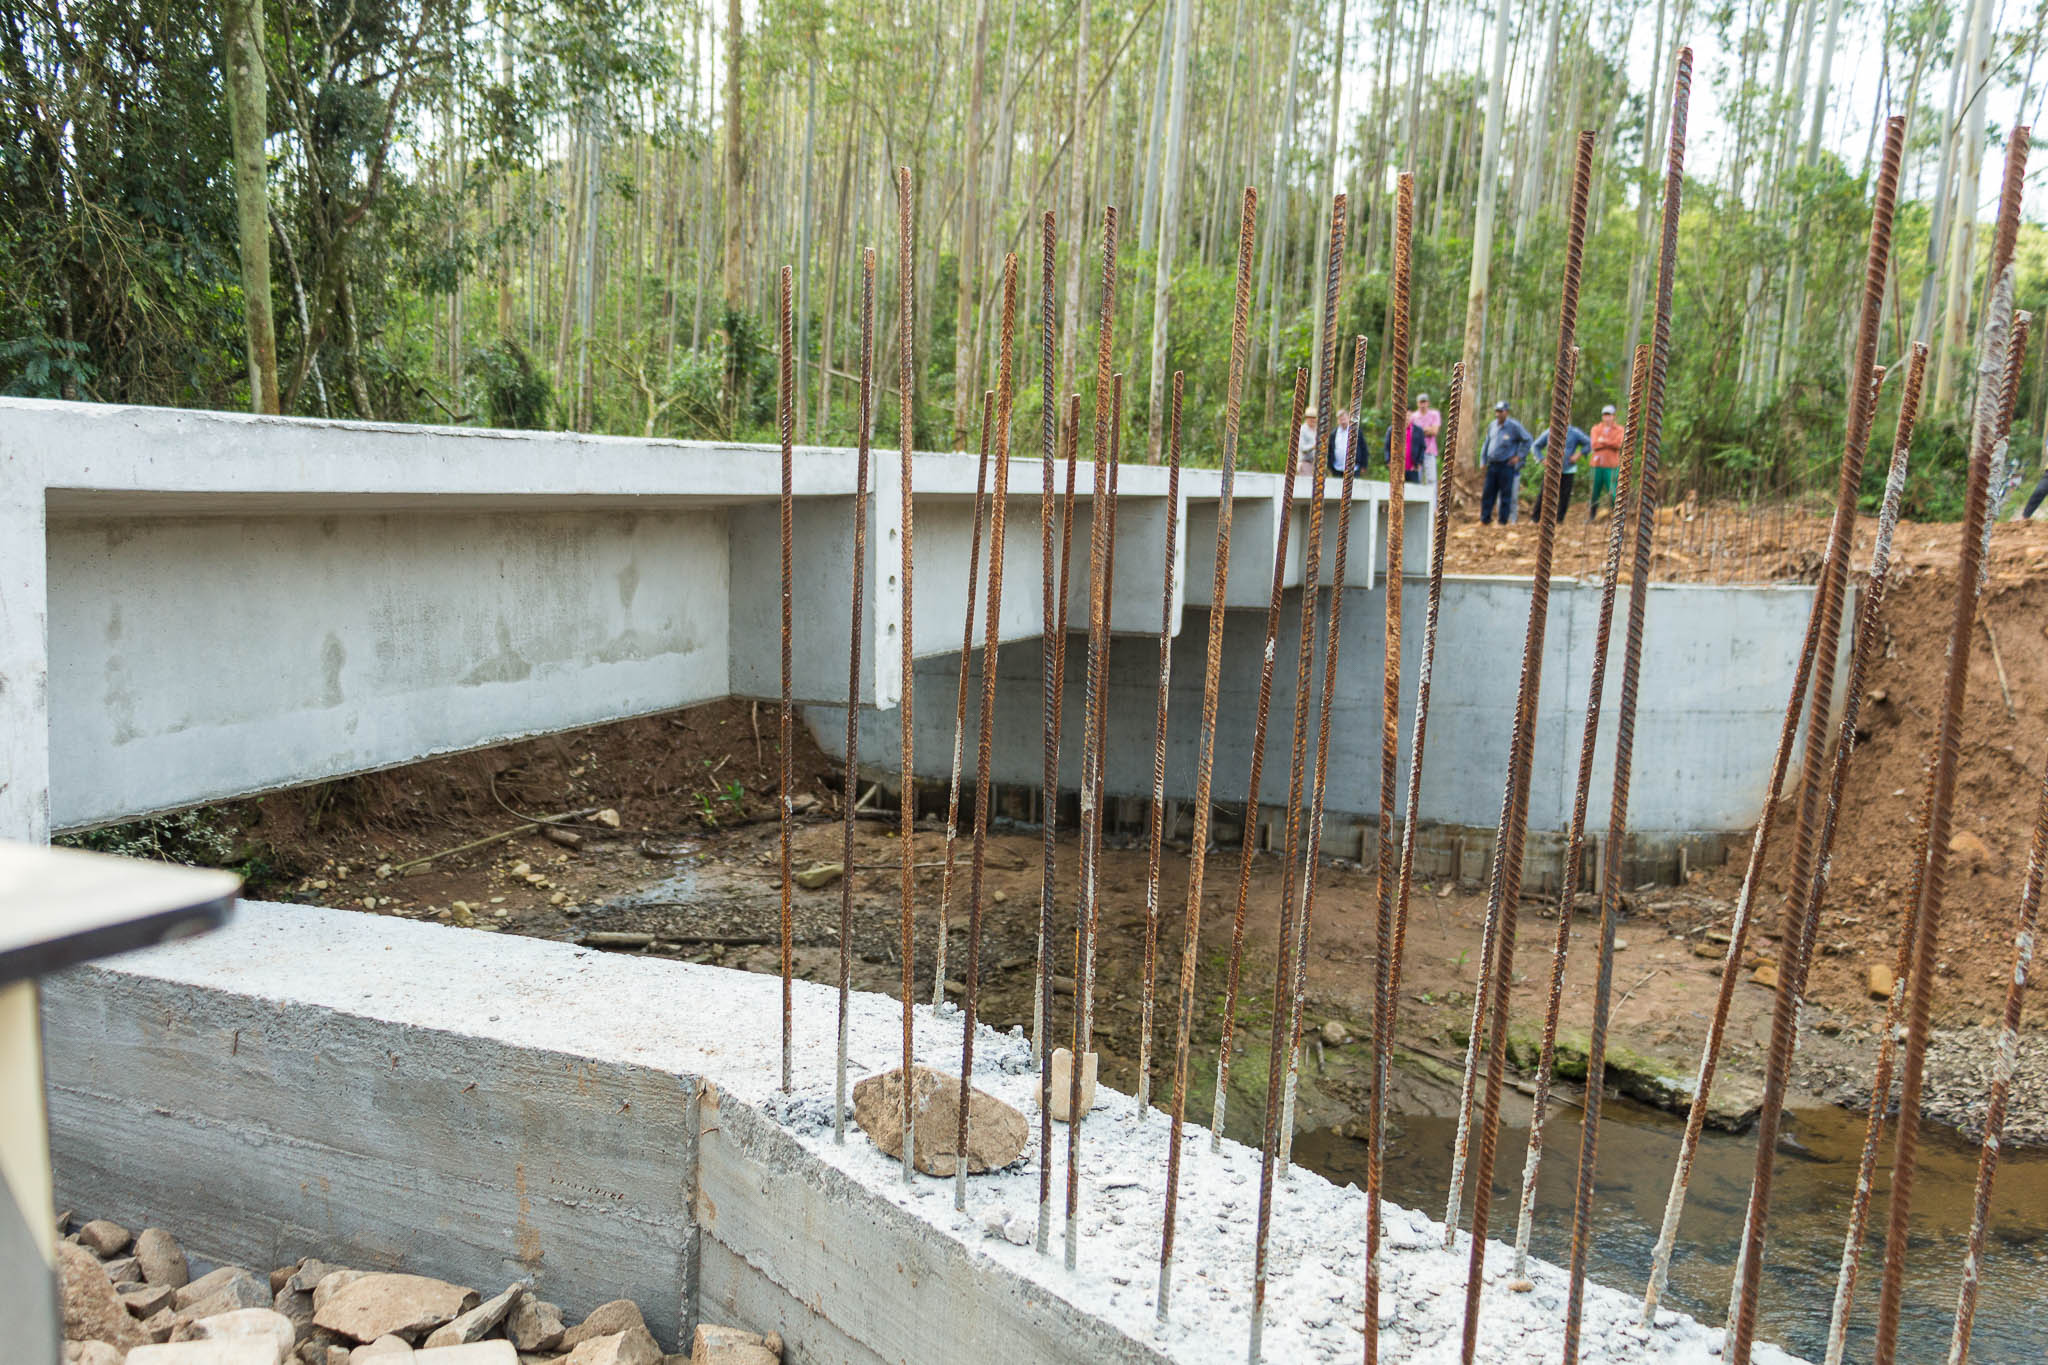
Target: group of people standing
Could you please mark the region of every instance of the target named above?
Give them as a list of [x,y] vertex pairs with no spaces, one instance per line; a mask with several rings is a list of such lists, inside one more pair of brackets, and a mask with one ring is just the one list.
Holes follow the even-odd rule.
[[[1508,524],[1517,521],[1521,478],[1525,464],[1532,462],[1540,467],[1548,444],[1549,432],[1534,436],[1510,414],[1510,405],[1504,400],[1495,403],[1493,419],[1486,429],[1480,452],[1484,476],[1481,501],[1482,524]],[[1597,520],[1603,499],[1613,511],[1626,429],[1615,420],[1615,405],[1607,404],[1590,434],[1572,423],[1566,427],[1564,466],[1560,472],[1558,518],[1569,509],[1578,454],[1587,451],[1593,478],[1588,507],[1588,521]],[[1540,520],[1543,511],[1540,479],[1533,514]]]
[[[1306,413],[1297,436],[1296,472],[1304,474],[1312,471],[1312,462],[1320,458],[1331,477],[1342,477],[1362,456],[1363,443],[1348,410],[1340,409],[1334,430],[1326,434],[1319,431],[1315,411]],[[1438,438],[1443,414],[1433,407],[1428,393],[1418,394],[1415,407],[1407,414],[1403,460],[1405,482],[1432,485],[1437,480]],[[1391,434],[1382,440],[1380,458],[1386,467],[1392,468]],[[1366,466],[1362,463],[1355,465],[1357,473],[1364,473]]]

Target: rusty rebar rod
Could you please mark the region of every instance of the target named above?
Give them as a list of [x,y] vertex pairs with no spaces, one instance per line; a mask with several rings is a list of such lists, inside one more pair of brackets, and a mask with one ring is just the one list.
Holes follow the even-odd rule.
[[2006,172],[1990,268],[1993,286],[1980,341],[1979,395],[1958,568],[1958,587],[1949,645],[1949,666],[1939,726],[1919,913],[1912,959],[1891,1186],[1873,1365],[1891,1365],[1895,1355],[1921,1115],[1921,1092],[1935,983],[1934,979],[1959,750],[1961,713],[1967,687],[1970,646],[1985,559],[1989,484],[1999,421],[2013,296],[2011,262],[2029,141],[2027,128],[2014,128],[2008,142]]
[[1167,1321],[1170,1305],[1178,1194],[1205,873],[1212,814],[1213,767],[1234,505],[1234,488],[1244,372],[1247,361],[1257,203],[1256,191],[1244,190],[1238,250],[1230,364],[1227,381],[1219,481],[1216,545],[1212,580],[1190,855],[1186,893],[1165,1196],[1156,1309],[1160,1321]]
[[913,565],[914,317],[914,245],[911,178],[907,167],[897,169],[899,248],[898,298],[899,318],[899,398],[900,642],[899,917],[900,933],[902,1094],[900,1119],[902,1135],[901,1175],[905,1184],[911,1183],[914,1167],[915,1102],[913,1017],[915,952],[914,947],[915,795],[913,705]]
[[[1905,902],[1906,912],[1872,1086],[1872,1097],[1832,1311],[1826,1360],[1840,1365],[1871,1195],[1877,1146],[1889,1100],[1895,1055],[1895,1031],[1902,1002],[1921,867],[1916,863],[1914,885]],[[1860,703],[1861,677],[1881,645],[1881,615],[1889,584],[1890,548],[1895,530],[1928,353],[1925,344],[1914,343],[1868,579],[1859,608],[1852,659],[1854,681],[1846,696]],[[1845,722],[1839,743],[1854,742],[1855,727]]]
[[987,484],[990,467],[995,401],[994,390],[983,390],[976,488],[974,499],[961,648],[957,672],[955,717],[935,950],[932,1002],[935,1011],[944,1004],[950,929],[950,910],[956,866],[956,842],[963,769],[968,695],[973,653],[974,627],[979,594],[979,574],[982,531],[987,512]]
[[[1040,1079],[1039,1207],[1034,1246],[1041,1256],[1049,1253],[1052,1171],[1051,1138],[1053,1080],[1050,1047],[1042,1045],[1053,1014],[1053,985],[1051,968],[1052,928],[1042,920],[1042,933],[1034,995],[1034,1032],[1040,1035],[1034,1060]],[[1060,553],[1054,638],[1044,646],[1052,652],[1053,686],[1050,746],[1057,765],[1062,739],[1068,607],[1067,590],[1070,580],[1070,554],[1080,416],[1080,396],[1072,393],[1069,397],[1064,436],[1066,455],[1064,496],[1061,511]],[[1047,832],[1056,829],[1056,785],[1042,817]],[[1042,907],[1042,918],[1052,912]]]
[[[1549,1095],[1574,911],[1578,892],[1612,624],[1627,515],[1611,515],[1584,721],[1574,806],[1558,900],[1558,926],[1552,953],[1547,1006],[1532,1099],[1532,1115],[1523,1174],[1514,1250],[1515,1281],[1525,1283]],[[1622,460],[1615,497],[1617,508],[1632,506],[1636,481],[1636,444],[1642,432],[1641,419],[1649,356],[1647,345],[1639,343],[1632,362]]]
[[2028,979],[2032,967],[2037,916],[2048,853],[2048,771],[2044,778],[2015,930],[2013,967],[2009,976],[1981,1144],[1970,1233],[1958,1291],[1957,1307],[1947,1365],[1967,1365],[1978,1291],[1981,1259],[1990,1210],[1990,1200],[1999,1160],[2004,1122],[2020,1045],[2019,1027]]
[[781,486],[779,506],[780,542],[780,706],[778,714],[779,771],[780,949],[782,1021],[781,1087],[785,1093],[792,1089],[793,1049],[793,879],[792,856],[793,824],[793,719],[792,642],[793,586],[792,552],[794,491],[793,470],[793,410],[794,372],[791,332],[791,269],[785,265],[780,273],[778,305],[780,378],[778,398]]
[[1031,1039],[1034,1069],[1042,1067],[1044,1017],[1049,1007],[1043,997],[1047,984],[1046,957],[1053,933],[1056,857],[1056,812],[1059,787],[1059,685],[1056,677],[1055,526],[1058,512],[1055,481],[1059,415],[1055,388],[1056,352],[1055,258],[1057,241],[1055,215],[1048,210],[1042,217],[1040,304],[1041,356],[1041,644],[1043,761],[1041,795],[1041,898]]
[[[844,737],[845,784],[843,793],[842,866],[850,870],[854,865],[858,739],[872,417],[875,253],[871,247],[863,251],[856,483],[853,516],[854,559],[851,585],[847,709]],[[841,877],[839,988],[834,1113],[834,1141],[843,1144],[845,1135],[852,934],[852,876]]]
[[1080,781],[1079,893],[1077,903],[1075,1014],[1069,1084],[1067,1177],[1064,1256],[1069,1271],[1077,1266],[1079,1234],[1079,1180],[1082,1082],[1092,1026],[1092,998],[1095,949],[1097,850],[1100,821],[1095,774],[1101,758],[1095,713],[1106,664],[1108,600],[1105,581],[1109,522],[1107,510],[1113,402],[1104,402],[1118,387],[1112,368],[1116,298],[1117,210],[1112,204],[1103,210],[1102,295],[1099,329],[1092,457],[1093,469],[1089,569],[1089,624]]
[[1554,364],[1548,447],[1552,454],[1545,462],[1531,602],[1505,794],[1506,816],[1497,842],[1499,870],[1494,879],[1497,929],[1492,975],[1487,1063],[1471,1215],[1471,1238],[1461,1352],[1464,1365],[1471,1365],[1476,1349],[1488,1221],[1491,1210],[1493,1169],[1497,1154],[1500,1100],[1506,1064],[1507,1028],[1534,741],[1562,479],[1564,447],[1571,395],[1571,369],[1595,139],[1590,129],[1579,132],[1559,312],[1559,340]]
[[999,339],[997,407],[994,446],[995,479],[991,499],[987,590],[981,666],[982,693],[979,718],[976,785],[970,874],[968,956],[965,989],[955,1175],[955,1209],[965,1210],[966,1200],[973,1063],[980,975],[980,947],[990,801],[992,796],[992,732],[996,695],[1009,463],[1009,443],[1013,398],[1013,348],[1017,287],[1017,258],[1012,252],[1005,257]]
[[1272,687],[1285,586],[1285,577],[1297,479],[1293,459],[1293,445],[1304,420],[1308,388],[1307,368],[1297,366],[1269,600],[1264,627],[1261,671],[1249,762],[1248,791],[1241,834],[1240,862],[1218,1052],[1217,1077],[1211,1115],[1211,1151],[1219,1151],[1224,1129],[1242,962],[1249,887],[1257,841],[1258,819]]
[[[1781,934],[1781,953],[1762,1103],[1757,1122],[1758,1145],[1740,1255],[1731,1328],[1731,1360],[1747,1365],[1755,1331],[1762,1260],[1774,1174],[1777,1139],[1795,1049],[1798,1001],[1805,980],[1810,911],[1818,908],[1800,904],[1816,863],[1823,788],[1827,780],[1826,750],[1848,557],[1876,393],[1868,382],[1857,382],[1852,390],[1836,506],[1836,525],[1814,609],[1822,614],[1813,673],[1813,696],[1802,764],[1799,821],[1795,836],[1791,906]],[[1902,116],[1888,121],[1883,157],[1875,186],[1864,295],[1853,374],[1868,377],[1875,362],[1905,125]]]
[[[1274,1176],[1279,1155],[1284,1080],[1289,1064],[1294,973],[1291,961],[1296,932],[1295,879],[1304,793],[1307,735],[1325,493],[1325,465],[1320,452],[1312,452],[1310,506],[1303,564],[1302,599],[1285,844],[1269,1045],[1269,1062],[1261,1150],[1261,1172],[1256,1234],[1254,1284],[1248,1350],[1250,1362],[1260,1360]],[[1316,403],[1322,416],[1335,418],[1335,328],[1341,285],[1346,219],[1346,196],[1338,194],[1332,205],[1323,309],[1324,328]],[[1319,431],[1334,428],[1334,421],[1318,421]]]
[[1179,481],[1181,466],[1181,423],[1183,372],[1175,371],[1169,413],[1169,463],[1156,704],[1151,799],[1147,833],[1146,924],[1143,963],[1137,1114],[1141,1123],[1148,1114],[1151,1098],[1151,1071],[1160,911],[1160,864],[1165,821],[1168,711],[1179,526]]

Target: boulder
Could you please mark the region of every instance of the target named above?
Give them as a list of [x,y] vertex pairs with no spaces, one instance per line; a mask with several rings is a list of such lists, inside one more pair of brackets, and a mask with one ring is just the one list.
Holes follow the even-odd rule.
[[102,1341],[126,1351],[149,1344],[150,1338],[128,1310],[105,1275],[96,1256],[81,1246],[63,1241],[57,1244],[59,1282],[64,1338],[72,1341]]
[[[919,1066],[913,1072],[914,1165],[929,1175],[952,1176],[957,1168],[959,1078]],[[974,1174],[1006,1166],[1021,1154],[1029,1137],[1028,1123],[1017,1109],[977,1089],[970,1094],[966,1169]],[[854,1119],[886,1155],[900,1158],[903,1137],[901,1119],[903,1075],[900,1068],[863,1079],[854,1086]]]
[[514,1284],[498,1295],[482,1303],[432,1332],[423,1344],[427,1348],[456,1346],[478,1342],[505,1319],[513,1305],[525,1297],[526,1290],[523,1284]]
[[622,1299],[607,1302],[598,1306],[576,1326],[565,1333],[556,1350],[571,1350],[587,1340],[626,1332],[633,1328],[645,1328],[644,1318],[637,1304],[631,1300]]
[[649,1331],[642,1325],[627,1331],[589,1338],[578,1344],[566,1359],[563,1365],[665,1365],[665,1355]]
[[[475,1291],[429,1277],[396,1273],[369,1273],[338,1288],[315,1311],[314,1324],[360,1342],[369,1342],[388,1334],[409,1338],[434,1329],[476,1306],[478,1297]],[[328,1276],[319,1287],[324,1289],[334,1276]]]
[[190,1280],[188,1261],[180,1245],[169,1232],[158,1228],[146,1228],[135,1239],[133,1252],[145,1280],[152,1285],[163,1285],[175,1289],[185,1286]]
[[[314,1280],[312,1303],[316,1314],[324,1307],[329,1299],[347,1286],[366,1277],[370,1272],[344,1268],[328,1268],[327,1273]],[[307,1271],[321,1263],[309,1262],[308,1266],[292,1280],[287,1282],[287,1290],[295,1287]]]
[[109,1220],[96,1219],[83,1224],[77,1235],[79,1243],[103,1259],[110,1258],[117,1255],[129,1245],[132,1236],[129,1230]]
[[[1068,1123],[1072,1092],[1072,1051],[1065,1047],[1055,1049],[1052,1059],[1050,1095],[1050,1111],[1054,1120]],[[1091,1050],[1085,1057],[1083,1066],[1080,1111],[1084,1116],[1092,1110],[1098,1075],[1099,1054]],[[970,1145],[974,1135],[970,1129]],[[953,1111],[957,1116],[957,1103]],[[957,1139],[957,1117],[955,1123]]]
[[510,1309],[506,1318],[506,1336],[513,1346],[521,1353],[549,1352],[557,1348],[566,1333],[561,1309],[552,1303],[536,1300],[530,1294],[521,1297]]

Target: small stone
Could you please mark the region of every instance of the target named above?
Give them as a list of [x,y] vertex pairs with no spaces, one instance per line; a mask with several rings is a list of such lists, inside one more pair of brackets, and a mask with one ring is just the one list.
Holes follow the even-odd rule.
[[126,1282],[142,1280],[142,1276],[137,1259],[132,1256],[120,1256],[113,1259],[104,1261],[102,1267],[110,1282],[119,1285]]
[[525,1285],[514,1284],[498,1295],[482,1303],[431,1333],[423,1344],[427,1348],[462,1345],[479,1341],[505,1319],[513,1305],[526,1295]]
[[716,1324],[699,1323],[693,1331],[689,1359],[693,1365],[701,1365],[714,1353],[742,1346],[761,1346],[765,1341],[761,1335],[739,1327]]
[[64,1335],[67,1340],[100,1340],[125,1350],[148,1344],[149,1336],[136,1322],[101,1269],[98,1259],[83,1247],[63,1241],[57,1245],[59,1286]]
[[126,1228],[109,1220],[97,1219],[85,1223],[78,1231],[78,1242],[103,1259],[115,1256],[129,1245],[132,1235]]
[[991,899],[994,903],[1000,904],[1007,902],[1007,893],[1000,889],[992,890]]
[[[914,1166],[928,1175],[949,1176],[956,1172],[960,1079],[920,1066],[914,1070]],[[1015,1108],[977,1089],[970,1093],[967,1163],[970,1174],[1007,1166],[1021,1154],[1030,1133],[1023,1115]],[[903,1076],[900,1068],[863,1079],[854,1086],[854,1120],[886,1155],[900,1158],[903,1140],[901,1117]]]
[[614,830],[621,828],[621,818],[617,809],[607,808],[598,811],[591,817],[594,822]]
[[273,1365],[283,1361],[296,1344],[293,1324],[285,1316],[265,1307],[236,1310],[195,1321],[176,1335],[186,1340],[209,1341],[258,1341],[268,1343],[274,1350]]
[[626,1331],[587,1339],[575,1347],[563,1365],[664,1365],[665,1357],[655,1339],[644,1326],[637,1326]]
[[534,1299],[529,1295],[519,1299],[509,1310],[506,1321],[508,1339],[519,1352],[545,1352],[555,1350],[565,1333],[561,1309],[555,1304]]
[[1965,867],[1974,870],[1995,864],[1996,858],[1990,847],[1979,835],[1966,831],[1954,833],[1949,842],[1949,850]]
[[172,1304],[175,1291],[169,1285],[146,1285],[142,1288],[120,1292],[120,1298],[131,1314],[138,1319],[148,1319]]
[[269,1283],[273,1296],[281,1292],[285,1286],[303,1263],[303,1261],[294,1264],[275,1268],[269,1273]]
[[796,872],[793,877],[797,885],[807,890],[821,889],[838,881],[845,875],[844,864],[835,861],[814,863]]
[[1770,989],[1775,989],[1779,981],[1779,974],[1776,965],[1770,962],[1764,962],[1757,966],[1752,973],[1751,980],[1760,986]]
[[261,1339],[240,1339],[193,1341],[142,1346],[128,1353],[125,1365],[280,1365],[280,1360],[271,1344]]
[[[1066,1047],[1054,1050],[1052,1061],[1051,1097],[1051,1115],[1057,1122],[1068,1122],[1072,1095],[1072,1051]],[[1084,1116],[1093,1109],[1099,1066],[1099,1054],[1091,1051],[1087,1054],[1082,1068],[1080,1113]]]
[[413,1354],[412,1359],[415,1365],[518,1365],[518,1354],[509,1341],[499,1339],[421,1349]]
[[643,1315],[637,1304],[631,1300],[622,1299],[607,1302],[598,1306],[576,1326],[565,1333],[557,1349],[572,1350],[583,1342],[600,1337],[624,1333],[633,1327],[645,1327]]
[[1868,993],[1874,999],[1889,1000],[1893,992],[1895,984],[1895,976],[1891,967],[1883,965],[1872,965],[1868,971]]
[[1032,1217],[1019,1212],[1009,1217],[1002,1227],[1002,1236],[1013,1245],[1023,1246],[1031,1244],[1035,1238],[1036,1224]]
[[260,1279],[243,1267],[231,1266],[221,1268],[176,1291],[174,1305],[182,1321],[188,1322],[244,1308],[269,1308],[274,1303],[265,1279]]
[[1348,1027],[1343,1021],[1334,1019],[1324,1022],[1321,1031],[1324,1044],[1331,1047],[1342,1046],[1350,1042],[1352,1036]]
[[1517,1278],[1510,1281],[1506,1287],[1511,1292],[1527,1294],[1534,1291],[1533,1281],[1525,1278]]
[[180,1323],[174,1308],[167,1307],[160,1310],[142,1322],[142,1330],[151,1342],[160,1343],[167,1342],[173,1331]]
[[478,1299],[475,1291],[425,1276],[391,1273],[368,1273],[331,1293],[315,1311],[314,1324],[365,1343],[387,1334],[408,1336],[433,1329],[476,1306]]
[[[245,1278],[254,1281],[254,1275],[245,1268],[237,1266],[222,1266],[177,1288],[174,1299],[175,1306],[181,1310],[208,1299],[221,1292],[230,1289]],[[270,1299],[269,1291],[264,1287],[262,1304],[238,1304],[233,1306],[266,1306]]]

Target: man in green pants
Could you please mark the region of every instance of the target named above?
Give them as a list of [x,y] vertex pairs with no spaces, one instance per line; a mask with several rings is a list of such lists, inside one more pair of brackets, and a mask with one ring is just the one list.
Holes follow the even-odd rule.
[[1592,480],[1588,509],[1588,522],[1596,520],[1601,499],[1605,497],[1612,509],[1616,504],[1616,484],[1625,436],[1624,428],[1614,420],[1615,406],[1610,404],[1603,407],[1600,419],[1591,432],[1591,449],[1590,460]]

